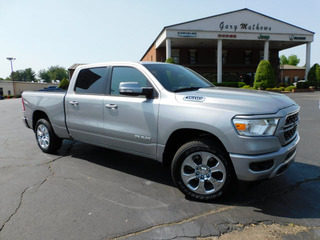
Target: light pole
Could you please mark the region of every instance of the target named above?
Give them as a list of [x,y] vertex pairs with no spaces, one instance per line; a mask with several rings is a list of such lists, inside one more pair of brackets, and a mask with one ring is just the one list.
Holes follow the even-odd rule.
[[11,64],[11,77],[13,84],[13,95],[15,98],[15,88],[14,83],[13,68],[13,61],[17,59],[13,57],[7,57],[7,60],[9,60]]

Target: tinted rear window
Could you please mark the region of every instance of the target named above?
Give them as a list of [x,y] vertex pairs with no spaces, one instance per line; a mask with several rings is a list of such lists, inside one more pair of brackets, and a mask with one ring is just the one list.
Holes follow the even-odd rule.
[[75,88],[75,92],[83,94],[105,94],[106,92],[106,86],[107,68],[103,67],[99,68],[96,68],[84,69],[80,71],[77,79]]

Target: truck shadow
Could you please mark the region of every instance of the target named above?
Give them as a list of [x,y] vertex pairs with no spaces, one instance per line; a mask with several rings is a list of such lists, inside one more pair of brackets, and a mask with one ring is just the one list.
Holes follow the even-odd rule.
[[59,155],[70,155],[71,157],[83,160],[108,168],[148,180],[170,186],[174,186],[174,183],[172,181],[169,169],[165,167],[159,162],[145,158],[121,152],[111,150],[79,142],[73,142],[69,141],[65,144],[64,142],[62,149],[59,151]]
[[250,183],[240,182],[236,193],[224,201],[219,199],[217,203],[221,204],[244,207],[242,209],[251,208],[247,211],[252,211],[266,215],[295,219],[312,218],[320,219],[320,206],[319,202],[320,196],[320,167],[298,162],[294,162],[286,173],[273,179],[257,182]]
[[[320,167],[298,162],[294,162],[285,174],[270,180],[251,183],[240,182],[239,185],[229,197],[213,201],[206,204],[215,204],[231,206],[237,206],[242,209],[251,208],[247,211],[252,211],[266,215],[297,219],[308,218],[320,218],[320,207],[319,203],[320,195]],[[152,160],[124,153],[106,149],[78,142],[72,143],[65,143],[63,147],[58,155],[65,155],[82,160],[121,172],[151,181],[169,186],[174,187],[169,168],[164,166],[160,163]],[[176,189],[177,195],[171,197],[176,198],[181,198],[178,188]]]

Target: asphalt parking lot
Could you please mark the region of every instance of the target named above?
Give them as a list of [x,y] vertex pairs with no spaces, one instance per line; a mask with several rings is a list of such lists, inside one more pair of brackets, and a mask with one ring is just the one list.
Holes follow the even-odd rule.
[[274,179],[253,184],[242,184],[239,189],[231,198],[208,203],[189,201],[173,184],[169,171],[160,164],[150,160],[101,148],[78,142],[65,141],[61,150],[55,155],[43,154],[36,144],[33,132],[25,127],[22,122],[22,114],[21,99],[5,100],[0,101],[0,240],[37,239],[183,239],[232,239],[320,239],[320,92],[314,93],[293,93],[287,94],[301,106],[299,131],[301,138],[296,161],[285,174]]

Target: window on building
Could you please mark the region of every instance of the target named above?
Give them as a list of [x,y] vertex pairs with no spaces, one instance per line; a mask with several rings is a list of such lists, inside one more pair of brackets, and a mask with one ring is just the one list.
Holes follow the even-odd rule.
[[253,61],[253,54],[252,50],[245,50],[245,64],[251,64]]
[[294,76],[294,82],[296,82],[300,80],[299,76]]
[[290,77],[288,76],[286,76],[284,77],[285,83],[289,83],[290,81]]
[[196,50],[189,50],[189,63],[192,64],[196,64]]
[[9,89],[8,91],[8,95],[10,96],[11,95],[11,91]]
[[180,50],[178,49],[172,49],[171,56],[172,54],[172,57],[176,64],[179,64],[180,61],[178,60],[180,60],[179,57]]
[[84,69],[80,71],[77,79],[75,87],[75,91],[76,93],[85,94],[105,94],[106,92],[106,84],[107,68],[103,67],[105,68],[96,68]]
[[114,67],[113,70],[112,74],[111,87],[111,95],[120,95],[119,90],[119,86],[121,82],[138,82],[141,88],[142,87],[149,87],[151,86],[146,77],[138,70],[134,68],[130,67]]

